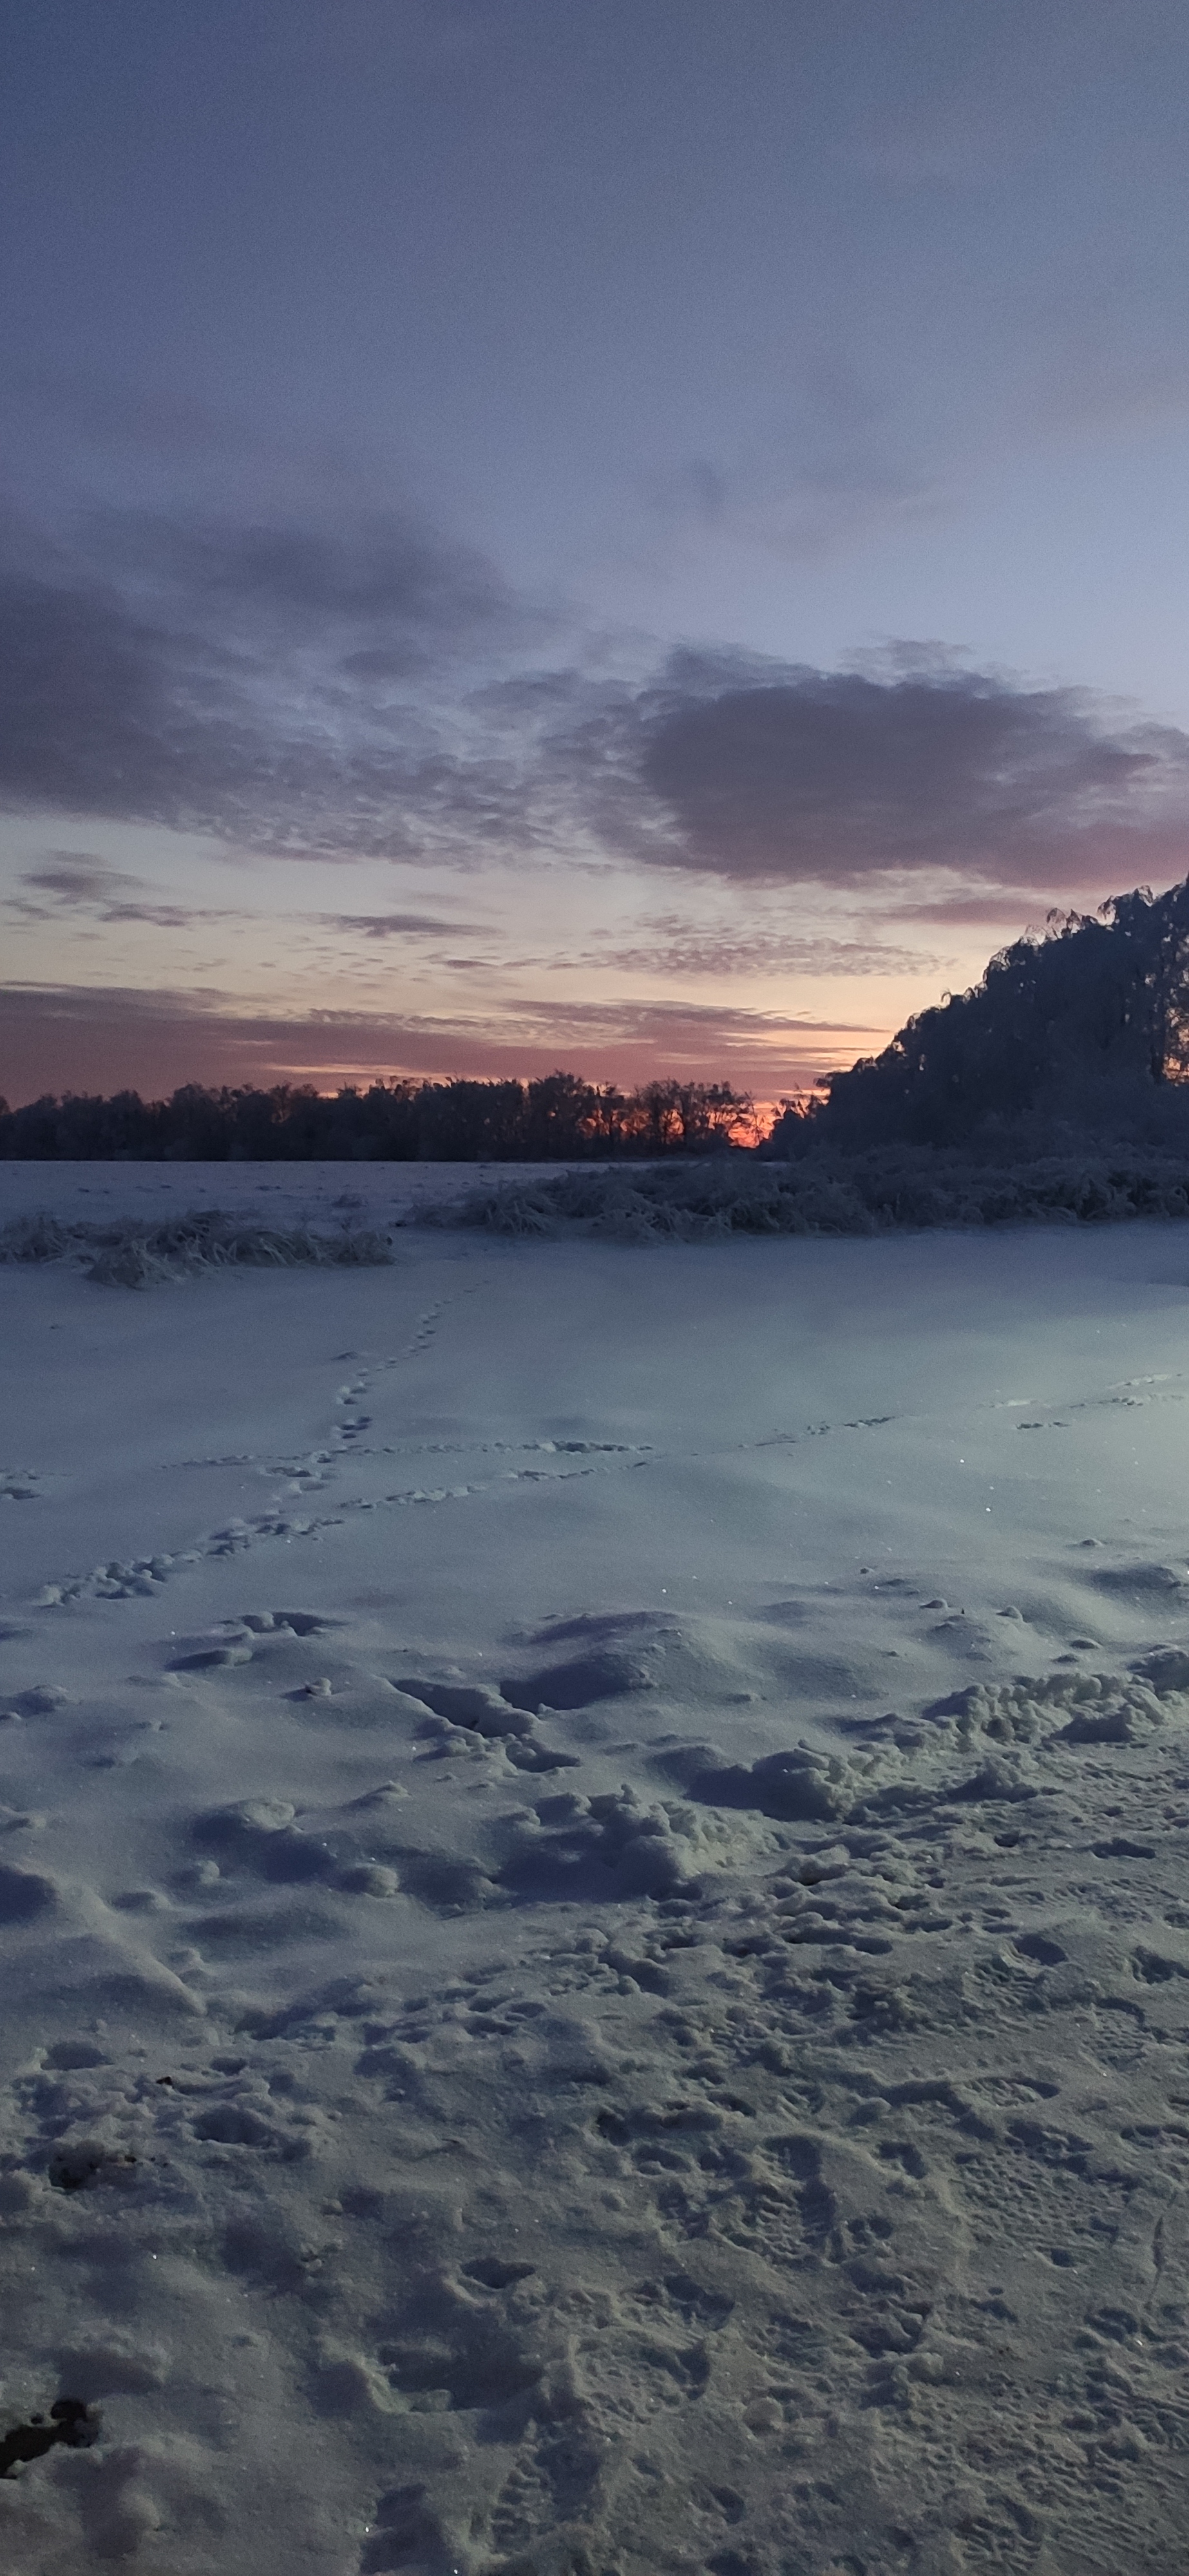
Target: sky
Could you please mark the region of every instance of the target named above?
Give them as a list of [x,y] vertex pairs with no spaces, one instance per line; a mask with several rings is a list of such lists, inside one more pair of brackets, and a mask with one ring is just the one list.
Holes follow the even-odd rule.
[[1189,12],[1173,0],[557,0],[44,0],[7,7],[0,126],[0,1089],[13,1104],[49,1091],[463,1075],[704,1076],[777,1100],[865,1053],[1045,916],[1189,870]]

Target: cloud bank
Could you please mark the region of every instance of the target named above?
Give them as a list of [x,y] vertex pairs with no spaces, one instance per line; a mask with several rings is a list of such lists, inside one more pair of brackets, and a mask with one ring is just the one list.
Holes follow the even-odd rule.
[[68,542],[12,529],[0,575],[0,681],[8,713],[0,754],[0,794],[9,804],[206,831],[247,849],[291,857],[427,859],[474,866],[491,854],[696,872],[738,885],[858,887],[945,872],[977,889],[1066,889],[1182,873],[1189,850],[1189,734],[1102,706],[1085,690],[1028,685],[905,647],[875,667],[826,672],[733,654],[681,652],[627,680],[604,649],[510,593],[483,559],[398,518],[337,527],[200,525],[107,511],[86,521]]
[[679,656],[667,684],[642,693],[625,725],[621,758],[671,819],[671,838],[653,852],[671,866],[706,870],[739,882],[854,884],[890,873],[935,869],[1025,886],[1072,883],[1136,852],[1150,864],[1177,864],[1189,843],[1189,735],[1146,722],[1109,726],[1089,693],[1070,689],[1032,690],[996,676],[940,665],[873,675],[800,669],[741,676],[726,663]]
[[10,524],[0,566],[0,686],[9,715],[0,747],[0,794],[7,803],[210,832],[246,846],[297,855],[409,855],[446,836],[482,839],[501,809],[499,765],[482,758],[473,719],[465,755],[451,741],[453,708],[477,676],[533,643],[541,621],[506,593],[482,559],[395,518],[339,527],[191,524],[105,510],[79,525],[68,542]]

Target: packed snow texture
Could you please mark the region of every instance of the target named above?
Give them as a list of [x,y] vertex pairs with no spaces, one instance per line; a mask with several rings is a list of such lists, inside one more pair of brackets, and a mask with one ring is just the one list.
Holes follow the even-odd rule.
[[[0,2563],[24,2576],[126,2564],[140,2576],[543,2576],[1164,2575],[1181,2561],[1188,2491],[1189,1591],[1184,1465],[1189,1375],[1189,1225],[645,1247],[399,1227],[384,1267],[216,1269],[104,1298],[67,1262],[0,1269],[5,1564],[0,1619],[0,1946],[7,2031],[0,2113]],[[324,1173],[105,1173],[24,1172],[2,1212],[167,1225],[203,1202],[244,1227],[338,1224]],[[361,1232],[399,1226],[392,1172],[365,1174],[348,1215]]]

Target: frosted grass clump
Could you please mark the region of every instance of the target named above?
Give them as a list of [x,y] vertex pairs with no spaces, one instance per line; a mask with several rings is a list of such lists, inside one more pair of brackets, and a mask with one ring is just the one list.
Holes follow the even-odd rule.
[[1043,1222],[1098,1223],[1142,1217],[1189,1217],[1189,1163],[1165,1156],[1059,1155],[1016,1164],[989,1165],[934,1149],[890,1149],[859,1156],[814,1157],[790,1164],[735,1156],[623,1170],[573,1171],[503,1186],[494,1181],[456,1203],[425,1211],[423,1222],[476,1227],[524,1239],[577,1236],[639,1243],[720,1241],[735,1236],[846,1236],[905,1229],[960,1228]]
[[64,1222],[44,1213],[16,1219],[0,1229],[0,1264],[70,1262],[97,1284],[134,1288],[179,1281],[238,1266],[284,1268],[299,1266],[333,1267],[382,1265],[392,1261],[390,1237],[380,1230],[343,1230],[330,1235],[315,1234],[305,1227],[271,1228],[212,1209],[152,1225],[133,1218],[102,1223]]

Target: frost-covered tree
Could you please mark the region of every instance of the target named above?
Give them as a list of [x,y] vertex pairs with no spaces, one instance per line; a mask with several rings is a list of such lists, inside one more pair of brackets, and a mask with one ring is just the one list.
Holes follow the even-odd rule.
[[[817,1139],[852,1145],[895,1139],[933,1143],[960,1143],[975,1133],[1041,1112],[1076,1116],[1088,1106],[1189,1078],[1189,885],[1188,879],[1156,897],[1146,887],[1111,898],[1096,914],[1051,914],[1043,936],[1022,938],[993,957],[977,986],[913,1017],[880,1055],[828,1077],[808,1124]],[[775,1144],[792,1144],[795,1120],[780,1121]]]

